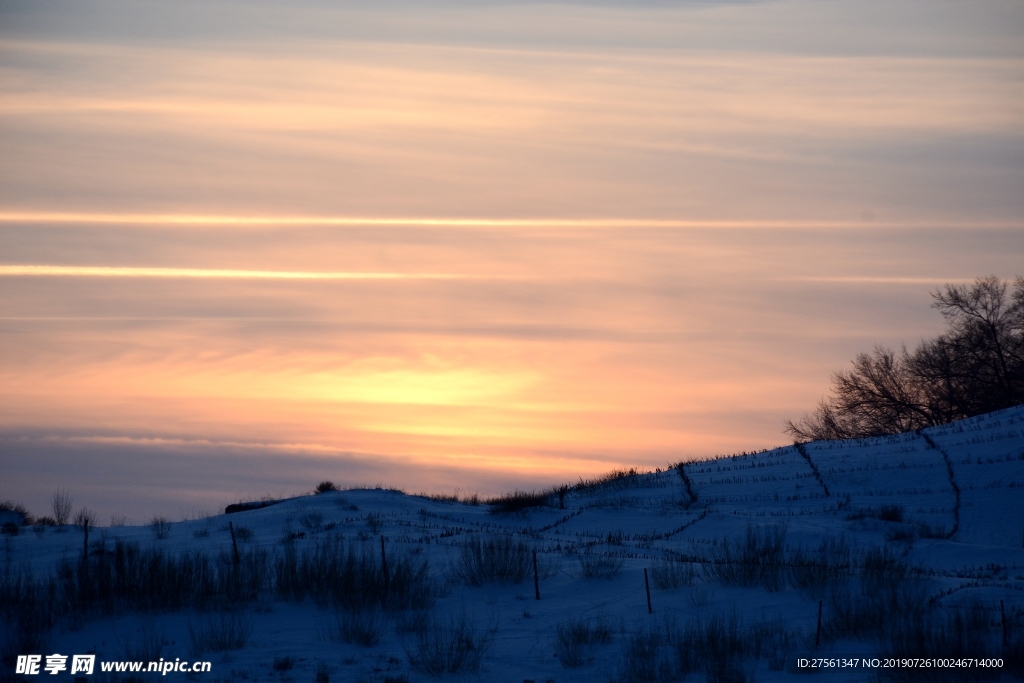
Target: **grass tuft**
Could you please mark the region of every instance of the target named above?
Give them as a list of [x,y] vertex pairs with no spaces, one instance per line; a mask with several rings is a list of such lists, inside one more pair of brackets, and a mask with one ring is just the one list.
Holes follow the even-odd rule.
[[477,673],[496,630],[494,626],[484,632],[479,632],[467,616],[464,612],[457,615],[453,614],[446,619],[432,621],[428,628],[417,634],[408,642],[402,642],[413,670],[435,676],[440,676],[447,673]]
[[605,618],[594,619],[578,617],[557,624],[554,642],[555,655],[559,660],[563,667],[570,668],[579,667],[593,660],[593,646],[600,644],[609,644],[612,639],[612,628]]
[[806,551],[801,547],[789,554],[789,579],[791,584],[814,599],[822,599],[832,587],[845,580],[853,573],[853,553],[845,537],[825,537],[815,550]]
[[618,672],[617,683],[666,683],[677,680],[676,667],[664,636],[659,627],[643,628],[628,637],[623,646],[622,660]]
[[693,563],[668,560],[656,560],[651,567],[651,582],[656,589],[667,590],[692,585],[696,577],[696,571]]
[[161,516],[154,516],[149,525],[152,532],[155,538],[161,540],[167,539],[169,537],[172,526],[170,521],[166,518]]
[[761,585],[771,593],[785,589],[787,576],[787,562],[785,545],[786,529],[784,525],[759,526],[749,525],[744,538],[741,542],[734,544],[727,540],[718,546],[717,552],[710,563],[704,565],[705,577],[727,586],[749,586]]
[[336,537],[331,537],[301,551],[289,543],[275,562],[275,590],[280,598],[299,601],[309,598],[321,605],[352,609],[379,607],[389,610],[424,609],[433,605],[436,590],[435,584],[430,578],[427,563],[408,554],[390,553],[387,560],[388,572],[385,576],[379,552],[375,546],[348,544]]
[[510,535],[484,539],[473,537],[468,538],[462,546],[458,562],[450,571],[450,576],[454,581],[468,585],[477,586],[493,582],[508,584],[518,584],[532,572],[532,549],[524,542],[515,540]]
[[241,649],[246,646],[251,635],[253,626],[251,619],[242,611],[226,611],[210,614],[195,620],[190,620],[188,627],[190,642],[190,655],[198,658],[207,652],[222,652]]
[[578,565],[576,575],[580,578],[591,578],[610,579],[616,576],[624,564],[624,559],[592,551],[588,548],[585,552],[575,555]]
[[334,611],[332,619],[327,622],[324,635],[330,640],[359,645],[365,647],[372,647],[378,645],[386,631],[387,625],[387,619],[385,613],[377,607],[360,609],[339,609]]

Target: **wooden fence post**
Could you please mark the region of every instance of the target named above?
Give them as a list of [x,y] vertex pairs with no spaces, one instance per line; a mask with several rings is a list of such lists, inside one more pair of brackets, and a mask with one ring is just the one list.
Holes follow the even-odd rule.
[[383,587],[384,594],[382,600],[382,606],[386,606],[389,590],[390,579],[388,569],[385,548],[385,541],[382,534],[380,537],[381,546],[382,568],[384,579],[384,589]]
[[236,566],[240,565],[240,556],[239,551],[237,545],[236,537],[233,528],[233,523],[229,521],[229,530],[231,535],[233,550],[233,561]]
[[534,573],[535,593],[536,601],[541,599],[539,588],[539,579],[537,557],[537,552],[535,548],[533,551],[533,569]]
[[653,613],[649,584],[648,575],[648,571],[645,566],[644,571],[645,586],[647,601],[648,611],[649,615]]

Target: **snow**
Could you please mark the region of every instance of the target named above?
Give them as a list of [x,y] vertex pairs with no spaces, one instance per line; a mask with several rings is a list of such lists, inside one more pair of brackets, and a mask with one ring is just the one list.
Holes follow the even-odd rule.
[[[92,529],[90,539],[111,546],[117,538],[178,553],[187,550],[231,552],[230,522],[253,533],[241,546],[282,553],[288,536],[299,551],[335,534],[379,550],[379,539],[366,517],[378,514],[388,554],[414,553],[428,561],[432,575],[441,583],[467,537],[512,534],[537,549],[542,572],[538,602],[531,577],[518,584],[450,585],[433,609],[435,614],[465,614],[482,630],[495,630],[480,673],[447,676],[446,680],[525,681],[593,681],[614,678],[628,634],[671,618],[682,624],[692,617],[737,613],[748,623],[758,619],[779,620],[800,633],[802,650],[811,651],[819,601],[791,587],[778,592],[722,585],[698,574],[692,586],[650,591],[654,614],[648,614],[643,570],[666,558],[705,558],[726,539],[741,539],[750,525],[785,525],[787,546],[814,548],[826,537],[844,537],[854,548],[889,547],[929,573],[928,591],[942,600],[971,597],[994,608],[1002,601],[1012,615],[1024,608],[1024,406],[924,431],[874,439],[806,444],[807,459],[794,446],[684,465],[698,499],[691,503],[676,470],[643,474],[567,494],[564,510],[555,505],[519,514],[495,515],[488,506],[441,501],[388,490],[351,490],[299,497],[251,511],[173,523],[167,539],[157,539],[148,526]],[[323,639],[329,612],[312,604],[277,600],[270,594],[246,610],[253,629],[246,648],[203,656],[213,662],[211,673],[195,676],[194,680],[313,681],[319,668],[333,681],[381,681],[404,674],[411,681],[432,679],[412,669],[402,639],[390,625],[378,645],[367,648]],[[182,612],[94,617],[82,623],[61,623],[51,632],[46,653],[96,653],[101,660],[118,660],[148,632],[165,637],[164,659],[190,659],[188,628],[203,616]],[[27,567],[39,577],[82,553],[81,531],[49,529],[3,537],[6,568]],[[553,654],[556,625],[574,616],[601,618],[614,627],[612,643],[594,646],[592,663],[565,669]],[[576,550],[621,557],[623,568],[611,579],[579,578]],[[745,662],[758,681],[791,680],[799,674],[770,670],[765,659]],[[842,641],[821,647],[820,652],[879,653],[877,642]],[[902,507],[903,522],[884,521],[876,515],[883,506]],[[869,676],[864,670],[829,673],[828,681],[863,680]],[[292,669],[275,672],[272,662],[288,656],[296,660]],[[957,501],[946,458],[960,490],[959,524],[954,535]],[[302,526],[322,516],[319,528]],[[933,537],[920,537],[925,524]]]

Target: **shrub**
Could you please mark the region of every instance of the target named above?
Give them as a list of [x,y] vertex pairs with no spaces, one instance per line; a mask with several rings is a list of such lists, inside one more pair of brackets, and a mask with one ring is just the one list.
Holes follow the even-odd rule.
[[708,681],[745,681],[745,675],[740,665],[744,657],[748,654],[748,633],[743,627],[737,614],[733,613],[728,619],[720,615],[715,615],[705,620],[696,619],[690,622],[681,632],[674,634],[673,643],[677,655],[680,672],[684,675],[697,671],[703,671]]
[[715,580],[724,585],[751,586],[760,585],[770,592],[783,590],[786,582],[787,567],[785,548],[786,528],[782,525],[759,527],[748,525],[743,542],[735,545],[726,540],[720,545],[711,563],[704,565],[705,576],[710,580]]
[[292,670],[296,662],[295,658],[288,656],[281,657],[275,657],[272,664],[272,669],[275,671],[282,672]]
[[907,564],[893,551],[887,547],[869,549],[863,556],[860,568],[861,585],[863,593],[871,595],[881,591],[895,588],[908,577],[909,571]]
[[199,657],[208,652],[221,652],[240,649],[244,648],[247,644],[252,631],[252,620],[240,611],[226,611],[210,614],[199,620],[190,620],[188,627],[190,642],[190,654],[194,657]]
[[372,608],[363,610],[342,610],[336,613],[337,632],[341,641],[367,647],[371,647],[378,644],[386,631],[387,621],[385,614],[380,610]]
[[635,468],[627,470],[616,470],[586,481],[581,478],[580,482],[573,487],[574,491],[580,493],[604,490],[621,490],[637,486],[641,482],[639,478],[643,473]]
[[677,588],[692,585],[695,578],[696,572],[692,563],[667,560],[656,560],[650,569],[651,581],[655,588],[664,590]]
[[476,673],[493,638],[495,626],[480,634],[464,612],[458,615],[451,615],[445,620],[432,621],[430,625],[410,642],[403,642],[403,646],[409,659],[411,667],[416,671],[436,676],[448,673]]
[[382,514],[370,512],[365,515],[365,520],[372,534],[379,534],[382,529],[384,524],[384,520]]
[[161,540],[168,538],[171,530],[171,523],[167,518],[160,516],[154,516],[149,525],[152,532],[155,538]]
[[237,541],[245,543],[251,541],[254,535],[251,529],[241,526],[235,526],[233,529],[234,536]]
[[214,558],[200,552],[190,551],[179,554],[170,554],[159,548],[140,549],[137,544],[116,541],[112,550],[92,556],[88,559],[66,560],[58,565],[56,573],[57,590],[65,613],[87,614],[93,612],[113,614],[126,610],[169,610],[193,607],[205,607],[212,603],[230,604],[255,600],[261,595],[268,581],[269,564],[267,552],[257,549],[242,553],[238,564],[225,552]]
[[12,522],[4,522],[0,528],[0,533],[6,535],[17,536],[20,532],[20,528],[16,523]]
[[444,493],[422,494],[425,497],[436,502],[447,503],[459,503],[459,498],[457,490],[456,492],[448,494]]
[[647,629],[643,628],[629,637],[623,645],[623,656],[617,680],[622,683],[665,683],[676,680],[676,668],[671,660],[663,635],[657,627]]
[[0,626],[8,622],[25,643],[22,652],[41,651],[26,646],[43,638],[58,618],[67,617],[72,624],[92,616],[117,614],[126,611],[162,611],[189,608],[227,607],[258,599],[268,584],[269,565],[267,552],[259,549],[243,553],[237,565],[226,552],[214,557],[195,551],[172,555],[160,548],[139,549],[138,544],[119,541],[103,552],[61,561],[50,575],[37,579],[5,569],[0,577]]
[[87,524],[89,528],[95,528],[97,519],[95,513],[86,507],[83,507],[76,515],[73,522],[75,529],[79,531],[83,531]]
[[605,619],[599,618],[594,622],[589,618],[578,617],[559,623],[556,627],[556,633],[554,643],[555,655],[559,660],[563,667],[570,668],[581,666],[593,660],[593,646],[597,644],[607,644],[611,642],[612,636],[612,629]]
[[667,620],[662,628],[645,628],[630,637],[624,648],[619,680],[631,683],[662,682],[684,680],[692,673],[703,673],[703,680],[711,683],[730,683],[747,681],[749,677],[742,664],[746,658],[768,658],[770,670],[782,670],[787,654],[796,640],[782,622],[758,622],[747,628],[735,612],[729,616],[714,615],[705,619],[694,619],[681,628],[672,620]]
[[518,584],[532,572],[532,555],[530,547],[524,542],[515,540],[510,536],[501,536],[494,538],[482,539],[478,537],[468,538],[462,546],[458,562],[451,571],[451,577],[456,581],[474,586],[492,582]]
[[774,621],[767,620],[756,622],[746,629],[746,652],[756,658],[764,658],[768,660],[770,670],[779,671],[784,668],[787,655],[794,647],[798,640],[798,635],[791,632],[786,628],[786,622],[782,619]]
[[7,512],[11,514],[15,519],[8,520],[12,523],[18,526],[27,526],[33,523],[33,517],[25,506],[8,500],[0,501],[0,514]]
[[[978,603],[949,608],[935,608],[928,612],[910,619],[898,619],[888,631],[886,642],[888,652],[898,652],[900,657],[917,658],[986,658],[999,656],[998,648],[993,647],[992,631],[987,610]],[[881,670],[879,678],[904,681],[926,681],[938,683],[969,680],[975,681],[1000,679],[1001,673],[999,669],[978,667],[967,671],[955,669],[925,669]]]
[[878,519],[888,522],[902,522],[904,519],[904,506],[900,505],[882,505],[878,512]]
[[522,513],[531,508],[548,506],[549,493],[543,492],[529,492],[518,490],[485,501],[491,508],[490,513],[497,514]]
[[424,609],[434,604],[435,586],[429,575],[427,563],[405,554],[392,553],[388,558],[388,573],[385,577],[379,553],[371,546],[347,545],[338,537],[331,537],[299,552],[292,544],[286,546],[283,555],[276,560],[275,589],[279,597],[299,601],[310,598],[319,604],[354,609],[378,606],[389,610]]
[[0,574],[0,636],[0,645],[0,657],[5,664],[19,654],[46,652],[50,632],[55,624],[59,602],[55,597],[56,591],[53,579],[38,579],[27,570],[15,572],[8,563]]
[[458,487],[454,492],[449,494],[447,493],[419,494],[422,496],[436,502],[449,503],[460,503],[475,506],[480,504],[479,494],[475,493],[464,496],[460,496]]
[[328,480],[320,482],[315,489],[315,494],[319,494],[338,490],[335,484]]
[[360,609],[341,609],[334,611],[333,618],[326,623],[325,634],[328,639],[336,641],[360,645],[366,647],[372,647],[378,644],[386,631],[387,621],[384,612],[375,607]]
[[57,525],[62,526],[67,525],[70,519],[72,508],[72,500],[70,494],[66,489],[58,488],[52,496],[51,501],[53,516]]
[[920,619],[928,608],[927,590],[918,582],[906,582],[894,586],[856,595],[847,589],[838,588],[832,591],[825,602],[822,632],[825,639],[832,640],[849,637],[865,640],[883,638],[903,621]]
[[578,564],[577,577],[586,578],[593,578],[610,579],[617,575],[625,561],[621,558],[593,552],[588,548],[585,552],[576,554],[576,559]]

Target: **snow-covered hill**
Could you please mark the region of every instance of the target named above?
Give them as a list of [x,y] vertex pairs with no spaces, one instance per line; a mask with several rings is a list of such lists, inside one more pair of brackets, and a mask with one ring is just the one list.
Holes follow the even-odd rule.
[[[1010,659],[1020,656],[1024,630],[1024,406],[921,432],[848,442],[821,442],[694,463],[660,472],[610,477],[548,496],[546,505],[496,515],[488,505],[430,499],[387,490],[334,491],[285,500],[260,509],[157,527],[117,527],[90,530],[90,563],[82,568],[82,530],[41,528],[3,537],[7,655],[95,653],[98,662],[148,657],[212,661],[210,674],[167,674],[172,678],[215,681],[374,681],[431,680],[425,657],[446,637],[480,661],[447,678],[510,682],[680,679],[691,669],[690,680],[796,680],[795,659],[815,655],[1003,657],[1004,669],[956,669],[952,681],[988,674],[1009,676]],[[248,562],[262,567],[246,592],[214,591],[182,608],[139,610],[130,598],[80,596],[82,608],[51,606],[53,626],[38,637],[40,652],[17,651],[18,612],[33,605],[15,588],[32,575],[37,592],[86,585],[113,564],[119,543],[151,558],[207,557],[209,570],[225,575]],[[314,556],[339,558],[350,552],[374,572],[380,570],[381,538],[389,572],[382,611],[368,588],[363,611],[343,608],[351,602],[287,594],[280,574]],[[495,566],[506,560],[524,575],[519,583],[491,581],[470,562],[467,545]],[[428,581],[412,587],[423,595],[399,605],[399,570],[426,564]],[[816,672],[818,680],[868,680],[880,672],[860,666]],[[240,629],[244,646],[217,652],[216,630]],[[942,641],[956,619],[969,620],[959,641]],[[373,646],[344,642],[346,628],[350,640],[360,631],[380,637]],[[716,656],[732,628],[744,645]],[[16,676],[13,680],[68,679],[68,673]],[[539,601],[535,593],[532,550],[537,550]],[[944,670],[919,671],[922,680],[938,680]]]

